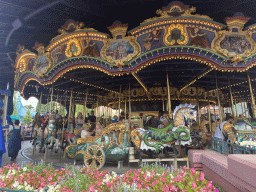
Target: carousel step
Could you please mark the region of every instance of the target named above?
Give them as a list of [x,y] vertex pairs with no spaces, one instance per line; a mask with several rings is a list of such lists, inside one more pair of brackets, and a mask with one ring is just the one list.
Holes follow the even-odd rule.
[[[161,159],[142,159],[142,162],[148,162],[163,161],[174,161],[174,158],[163,158]],[[188,158],[177,158],[177,161],[188,161]],[[139,159],[130,159],[129,162],[139,162]]]

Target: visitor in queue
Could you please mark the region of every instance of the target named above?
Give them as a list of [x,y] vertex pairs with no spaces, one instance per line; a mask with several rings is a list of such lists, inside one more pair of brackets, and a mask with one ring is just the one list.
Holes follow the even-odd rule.
[[2,156],[5,152],[6,153],[5,143],[4,136],[2,128],[2,123],[3,119],[2,121],[3,110],[1,108],[0,110],[0,168],[2,165]]
[[21,144],[22,138],[24,141],[24,129],[21,125],[20,127],[20,121],[16,119],[14,125],[10,125],[9,130],[10,132],[11,130],[11,136],[8,145],[8,156],[11,157],[11,161],[12,161],[16,160],[18,153],[21,148]]

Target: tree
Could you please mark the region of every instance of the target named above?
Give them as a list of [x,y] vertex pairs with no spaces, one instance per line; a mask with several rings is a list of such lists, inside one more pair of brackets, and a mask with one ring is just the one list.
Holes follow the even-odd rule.
[[28,105],[24,106],[24,107],[29,110],[33,109],[33,106],[31,105]]
[[17,101],[16,94],[18,92],[14,91],[14,95],[13,98],[14,96],[13,103],[13,112],[12,116],[17,117],[18,117]]
[[23,122],[24,120],[26,124],[32,121],[32,117],[30,111],[30,109],[28,109],[25,116],[24,115]]

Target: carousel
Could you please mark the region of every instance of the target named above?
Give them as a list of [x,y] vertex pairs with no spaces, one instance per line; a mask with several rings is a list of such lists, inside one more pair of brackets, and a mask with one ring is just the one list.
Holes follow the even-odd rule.
[[[36,42],[33,50],[27,50],[24,46],[20,45],[17,50],[15,81],[15,87],[26,100],[32,96],[38,98],[41,104],[53,101],[57,102],[66,107],[68,115],[67,124],[64,120],[56,123],[55,114],[50,110],[49,124],[46,128],[43,146],[46,159],[48,149],[54,149],[57,153],[61,148],[69,158],[83,159],[86,166],[99,169],[108,161],[115,161],[128,160],[128,155],[132,151],[140,156],[143,153],[154,159],[162,151],[167,154],[167,158],[185,157],[188,149],[210,147],[217,124],[217,119],[223,122],[226,114],[232,114],[236,121],[235,129],[228,130],[229,138],[234,137],[238,133],[244,134],[251,139],[255,133],[254,127],[256,111],[253,85],[255,80],[254,75],[254,67],[256,56],[256,29],[255,24],[244,29],[244,25],[249,19],[239,12],[232,17],[227,17],[224,24],[216,22],[208,16],[196,14],[196,9],[176,1],[161,9],[156,11],[157,16],[144,21],[137,27],[128,31],[128,25],[117,21],[108,27],[111,34],[102,33],[92,28],[85,28],[82,22],[68,20],[59,30],[59,35],[53,38],[47,46]],[[93,136],[81,139],[73,123],[75,108],[77,104],[84,105],[83,117],[87,109],[97,109],[103,105],[103,117],[96,114],[96,123],[89,123],[89,127],[101,126],[102,130]],[[168,124],[162,127],[156,127],[156,121],[160,111],[167,111]],[[116,109],[124,114],[123,120],[112,124],[112,109]],[[241,117],[236,110],[237,104],[243,102]],[[39,124],[36,128],[35,138],[41,136]],[[202,108],[208,109],[203,116]]]

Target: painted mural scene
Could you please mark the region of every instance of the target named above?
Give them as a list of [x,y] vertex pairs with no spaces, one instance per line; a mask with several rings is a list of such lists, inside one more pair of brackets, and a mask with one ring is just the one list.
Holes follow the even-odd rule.
[[[123,1],[111,0],[107,3],[98,0],[90,1],[56,1],[52,0],[31,2],[5,0],[0,2],[5,8],[0,10],[4,20],[0,27],[3,42],[0,51],[0,157],[0,191],[79,192],[159,192],[195,192],[256,192],[256,115],[255,95],[256,78],[255,73],[256,36],[255,13],[248,10],[248,2],[243,2],[203,1]],[[251,7],[256,6],[253,1]]]

